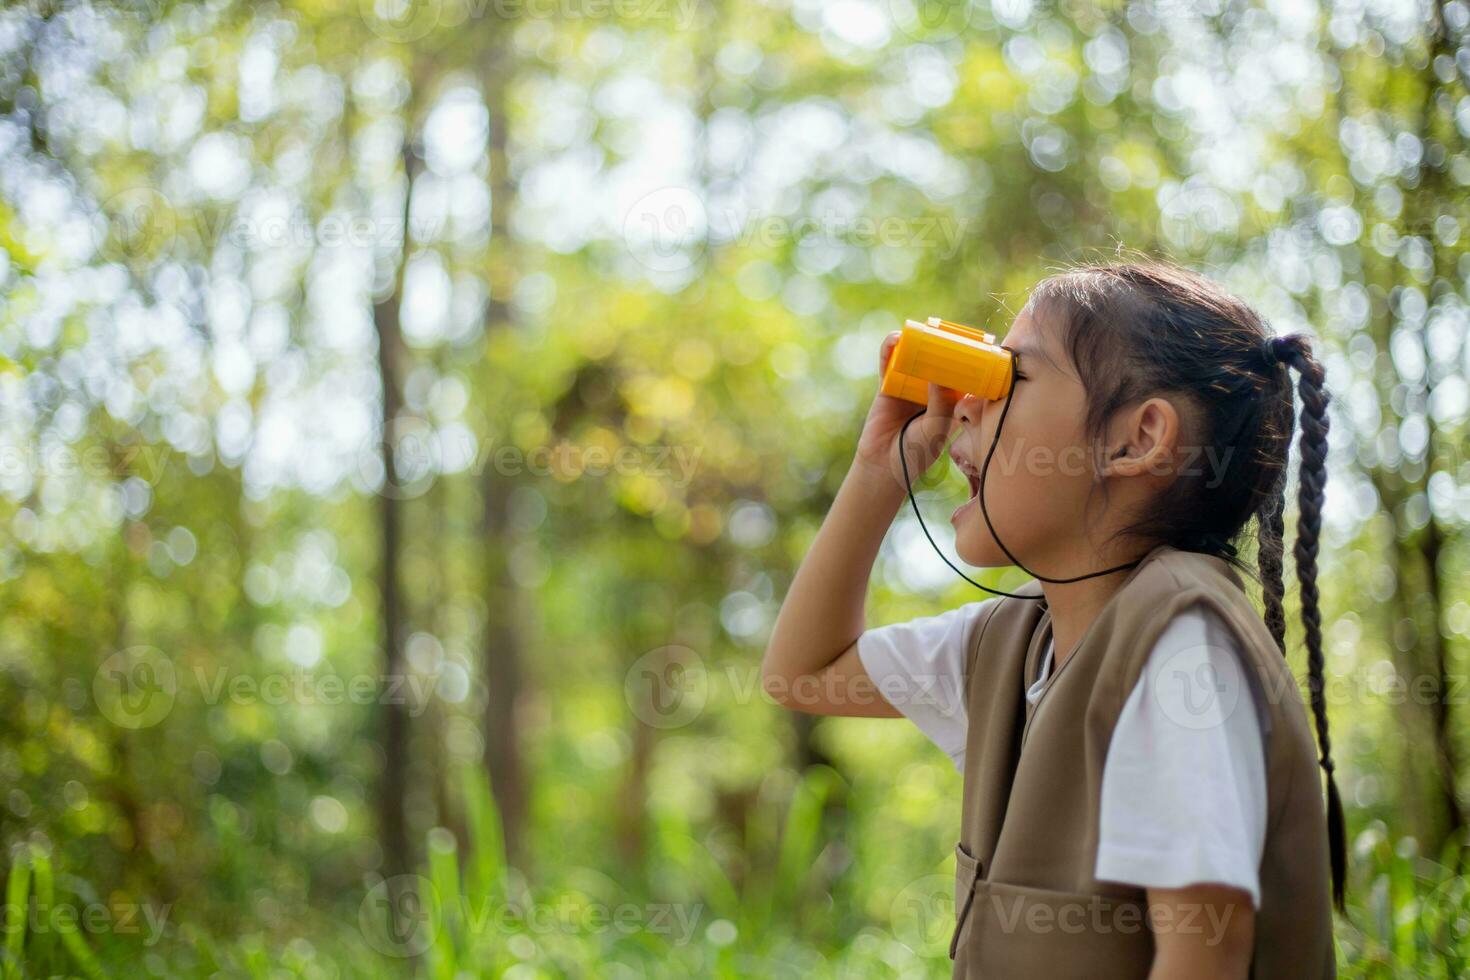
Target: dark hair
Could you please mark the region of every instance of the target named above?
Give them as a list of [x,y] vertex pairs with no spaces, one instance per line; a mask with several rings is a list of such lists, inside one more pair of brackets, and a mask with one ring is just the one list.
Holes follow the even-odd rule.
[[[1324,692],[1324,665],[1317,568],[1326,469],[1328,421],[1324,372],[1303,335],[1275,337],[1258,314],[1209,279],[1170,263],[1153,260],[1080,266],[1049,276],[1036,287],[1028,305],[1061,331],[1063,346],[1081,375],[1089,402],[1083,428],[1097,446],[1113,413],[1143,397],[1165,393],[1178,396],[1185,445],[1216,456],[1183,468],[1180,476],[1118,535],[1217,555],[1261,581],[1267,626],[1284,656],[1286,651],[1282,561],[1286,478],[1290,439],[1296,422],[1289,368],[1298,372],[1297,394],[1302,402],[1297,533],[1294,551],[1308,659],[1308,686],[1327,789],[1327,822],[1334,905],[1344,908],[1346,856],[1342,807],[1334,778]],[[1258,521],[1257,575],[1238,557],[1234,543],[1253,516]]]

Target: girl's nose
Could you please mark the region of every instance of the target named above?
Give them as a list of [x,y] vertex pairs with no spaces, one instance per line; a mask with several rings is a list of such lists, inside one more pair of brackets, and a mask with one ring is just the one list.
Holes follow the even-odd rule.
[[954,418],[967,425],[972,425],[978,423],[982,416],[984,401],[976,396],[966,393],[956,403],[954,411]]

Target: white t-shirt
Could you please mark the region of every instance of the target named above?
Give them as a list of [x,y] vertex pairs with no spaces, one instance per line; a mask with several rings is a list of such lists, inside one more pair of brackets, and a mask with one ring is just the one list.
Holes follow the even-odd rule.
[[[1161,635],[1119,716],[1105,762],[1101,791],[1100,834],[1095,877],[1145,888],[1174,888],[1208,882],[1242,888],[1260,905],[1259,868],[1264,846],[1267,806],[1264,739],[1269,718],[1259,707],[1256,683],[1243,669],[1233,634],[1211,609],[1195,605],[1174,618]],[[996,598],[970,603],[944,613],[865,631],[857,643],[864,669],[888,699],[963,770],[967,723],[964,684],[964,662],[980,620]],[[1034,705],[1042,702],[1051,678],[1053,651],[1049,643],[1037,678],[1032,678],[1025,695]]]

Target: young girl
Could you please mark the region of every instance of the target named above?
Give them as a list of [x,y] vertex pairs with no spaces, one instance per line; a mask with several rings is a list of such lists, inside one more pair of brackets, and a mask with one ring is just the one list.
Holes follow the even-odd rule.
[[[1274,337],[1253,310],[1207,279],[1164,262],[1078,268],[1040,282],[1005,336],[1016,366],[1009,396],[989,402],[931,385],[927,410],[877,394],[849,472],[785,599],[764,658],[765,689],[783,705],[814,714],[909,718],[953,759],[964,778],[956,886],[955,975],[994,977],[1278,977],[1296,980],[1335,976],[1331,902],[1343,904],[1344,838],[1327,729],[1316,568],[1327,438],[1325,377],[1304,337]],[[952,515],[958,555],[975,567],[1021,566],[1038,581],[946,613],[864,632],[864,591],[885,530],[906,498],[906,478],[931,466],[952,434],[951,457],[969,479],[972,497]],[[1294,419],[1291,371],[1301,400],[1299,520],[1295,552],[1319,759],[1296,682],[1285,661],[1282,565],[1284,483]],[[1265,621],[1245,593],[1234,541],[1255,517]],[[880,373],[898,336],[882,343]]]

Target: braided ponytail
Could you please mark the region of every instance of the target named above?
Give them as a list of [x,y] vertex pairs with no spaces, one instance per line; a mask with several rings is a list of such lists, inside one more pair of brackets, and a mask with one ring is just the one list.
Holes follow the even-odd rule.
[[[1319,590],[1317,584],[1317,563],[1325,486],[1328,424],[1327,409],[1329,398],[1324,386],[1324,371],[1313,357],[1307,340],[1295,335],[1278,339],[1281,361],[1298,372],[1298,394],[1302,403],[1301,422],[1298,522],[1294,551],[1308,659],[1308,689],[1321,753],[1320,764],[1326,774],[1327,820],[1333,901],[1339,911],[1344,908],[1346,856],[1343,808],[1335,782],[1324,690],[1324,663]],[[1276,574],[1280,582],[1279,563]]]
[[1285,417],[1278,430],[1284,434],[1279,474],[1257,513],[1258,523],[1258,541],[1257,560],[1264,604],[1264,619],[1271,634],[1282,654],[1286,655],[1286,624],[1283,600],[1284,592],[1283,565],[1285,493],[1289,439],[1294,423],[1291,399],[1288,390],[1282,400]]

